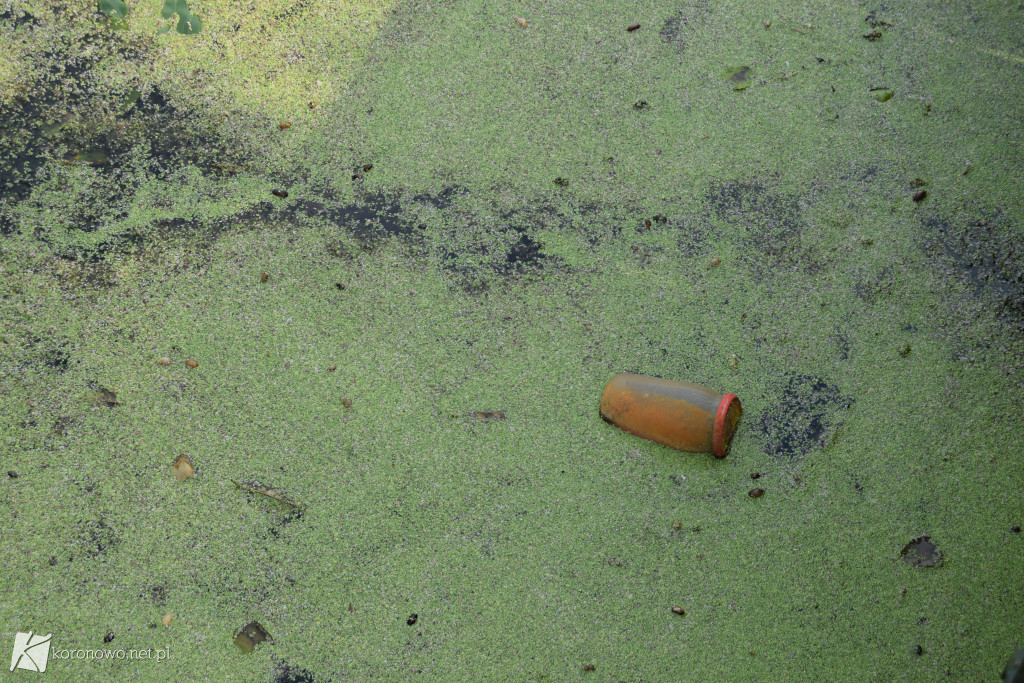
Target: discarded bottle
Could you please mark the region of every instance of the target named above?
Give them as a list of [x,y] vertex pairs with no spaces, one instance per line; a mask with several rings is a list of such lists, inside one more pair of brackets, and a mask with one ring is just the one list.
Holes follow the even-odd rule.
[[700,385],[630,373],[621,373],[614,376],[606,386],[601,400],[600,413],[604,420],[623,430],[681,451],[700,453],[712,452],[718,459],[725,456],[742,411],[738,397],[731,393],[722,395]]

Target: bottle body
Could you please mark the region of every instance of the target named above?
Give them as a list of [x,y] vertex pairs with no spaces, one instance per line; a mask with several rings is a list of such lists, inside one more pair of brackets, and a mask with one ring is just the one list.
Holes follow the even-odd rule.
[[619,373],[609,381],[602,396],[600,410],[602,418],[621,429],[672,448],[687,452],[709,452],[724,458],[742,411],[738,398],[733,394],[721,394],[701,385],[630,373]]

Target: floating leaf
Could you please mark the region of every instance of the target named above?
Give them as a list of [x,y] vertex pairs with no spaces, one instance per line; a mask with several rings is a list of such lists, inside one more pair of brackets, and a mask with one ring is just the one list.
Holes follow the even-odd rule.
[[892,98],[894,93],[891,89],[885,88],[876,88],[869,91],[879,102],[885,102]]
[[231,480],[235,485],[245,491],[266,496],[288,507],[303,510],[307,507],[292,500],[282,491],[276,488],[267,486],[253,480],[243,481],[239,481]]
[[274,641],[269,633],[256,621],[252,621],[244,627],[234,640],[234,644],[246,654],[251,653],[258,644],[265,641]]
[[[187,0],[164,0],[164,3],[161,14],[164,19],[170,19],[173,15],[177,14],[179,18],[176,27],[177,32],[186,35],[198,34],[202,29],[202,24],[199,18],[191,13]],[[170,24],[159,31],[158,34],[167,33],[170,29]]]
[[121,0],[98,0],[98,11],[111,19],[124,19],[127,15],[129,10],[126,4]]
[[[161,16],[165,19],[169,19],[175,14],[179,12],[179,0],[165,0],[162,10]],[[187,3],[186,5],[186,13],[187,11]]]
[[101,387],[93,391],[90,398],[95,405],[100,405],[112,408],[119,405],[115,392]]
[[177,32],[186,35],[192,35],[200,33],[202,29],[202,25],[200,19],[194,15],[179,15],[179,21],[176,28]]
[[195,476],[194,475],[195,469],[194,464],[190,457],[185,454],[180,454],[173,463],[172,467],[172,471],[174,475],[180,482]]
[[752,69],[748,66],[741,66],[726,71],[723,75],[733,86],[733,90],[744,90],[750,85],[752,77]]

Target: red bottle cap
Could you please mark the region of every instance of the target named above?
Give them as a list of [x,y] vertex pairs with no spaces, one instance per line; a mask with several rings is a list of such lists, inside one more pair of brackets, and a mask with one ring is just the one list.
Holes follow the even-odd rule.
[[718,458],[725,457],[730,442],[737,423],[742,412],[742,408],[739,399],[735,394],[727,393],[723,397],[719,405],[714,422],[712,443],[714,456]]

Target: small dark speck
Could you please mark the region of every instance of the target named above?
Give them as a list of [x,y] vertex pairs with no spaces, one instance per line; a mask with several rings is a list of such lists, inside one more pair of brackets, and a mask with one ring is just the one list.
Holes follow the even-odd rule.
[[110,632],[104,636],[103,641],[105,643],[110,643],[115,637],[114,633]]
[[593,672],[597,669],[596,668],[594,664],[587,664],[582,669],[586,672]]
[[1019,525],[1015,525],[1010,528],[1011,532],[1016,533],[1021,533],[1021,528]]
[[339,283],[335,283],[335,287],[339,290],[343,290],[347,288],[346,287],[343,283],[337,282]]
[[751,473],[750,477],[755,480],[761,477],[761,474],[758,472],[755,472]]
[[18,478],[19,475],[15,471],[11,470],[10,469],[7,473],[9,477],[13,479]]
[[272,195],[276,197],[284,199],[289,196],[287,191],[278,189],[272,191]]
[[418,620],[418,614],[414,613],[407,619],[407,625],[412,626],[416,624]]
[[641,28],[641,24],[637,23],[631,25],[626,28],[627,32],[633,32]]
[[922,646],[921,645],[917,645],[915,649],[915,653],[919,656],[923,655],[924,654],[924,650]]
[[914,194],[912,198],[914,202],[919,203],[923,201],[926,198],[928,194],[926,190],[920,190]]
[[368,163],[363,165],[362,169],[365,173],[373,169],[374,165],[372,163]]
[[756,488],[749,491],[748,494],[750,497],[755,498],[761,497],[764,493],[764,489]]

